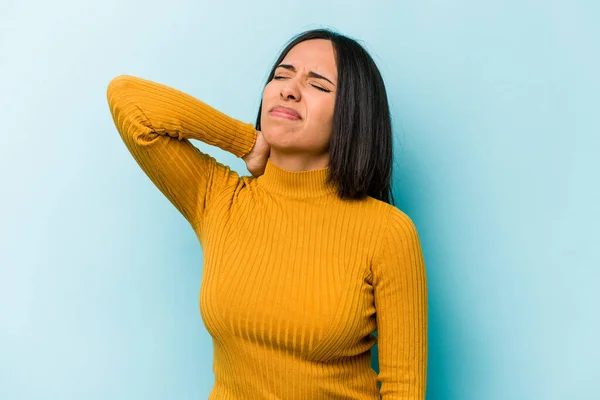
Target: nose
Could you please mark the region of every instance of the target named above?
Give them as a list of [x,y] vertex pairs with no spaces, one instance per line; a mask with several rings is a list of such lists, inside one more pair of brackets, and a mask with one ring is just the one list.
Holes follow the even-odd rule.
[[280,93],[280,97],[283,99],[289,99],[296,100],[296,101],[300,99],[300,94],[297,85],[294,81],[294,79],[287,79],[285,83],[285,84],[282,85]]

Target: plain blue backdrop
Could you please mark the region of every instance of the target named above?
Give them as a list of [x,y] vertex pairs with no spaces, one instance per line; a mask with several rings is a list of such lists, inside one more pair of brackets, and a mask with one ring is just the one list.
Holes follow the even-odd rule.
[[[0,399],[205,399],[212,387],[212,343],[199,314],[198,298],[202,268],[202,250],[191,227],[141,171],[122,143],[111,118],[105,96],[107,84],[116,75],[129,74],[164,83],[191,94],[239,120],[254,122],[267,71],[288,39],[306,29],[329,27],[360,40],[378,63],[388,91],[395,132],[394,192],[400,208],[413,218],[422,241],[429,283],[429,341],[428,400],[551,400],[599,398],[600,323],[599,180],[600,7],[593,1],[323,1],[273,2],[123,1],[84,2],[71,0],[22,2],[2,0],[0,7],[0,286]],[[244,161],[215,147],[194,141],[198,147],[245,175]]]

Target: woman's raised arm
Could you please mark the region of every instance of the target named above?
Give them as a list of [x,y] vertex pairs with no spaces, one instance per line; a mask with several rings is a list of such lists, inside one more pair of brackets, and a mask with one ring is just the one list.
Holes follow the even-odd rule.
[[202,222],[205,209],[209,207],[213,195],[226,186],[238,184],[239,176],[227,166],[219,163],[211,156],[200,151],[187,140],[196,139],[230,152],[240,158],[250,153],[258,136],[253,125],[234,119],[187,94],[165,85],[129,75],[121,75],[110,81],[107,90],[108,104],[117,129],[131,154],[149,178],[194,227]]

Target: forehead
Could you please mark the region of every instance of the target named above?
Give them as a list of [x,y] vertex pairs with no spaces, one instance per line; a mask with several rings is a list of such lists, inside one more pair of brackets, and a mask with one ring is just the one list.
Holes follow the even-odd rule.
[[312,39],[297,44],[288,52],[282,62],[286,64],[291,64],[295,66],[297,70],[312,70],[319,73],[327,73],[329,77],[337,78],[337,69],[335,61],[334,50],[331,41],[323,39]]

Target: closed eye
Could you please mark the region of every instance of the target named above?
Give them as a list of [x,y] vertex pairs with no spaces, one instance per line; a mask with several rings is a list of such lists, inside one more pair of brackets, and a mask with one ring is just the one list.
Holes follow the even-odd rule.
[[[318,86],[312,85],[310,85],[321,91],[326,92],[331,92],[331,91]],[[286,79],[286,77],[278,76],[274,76],[273,79],[276,80]]]

